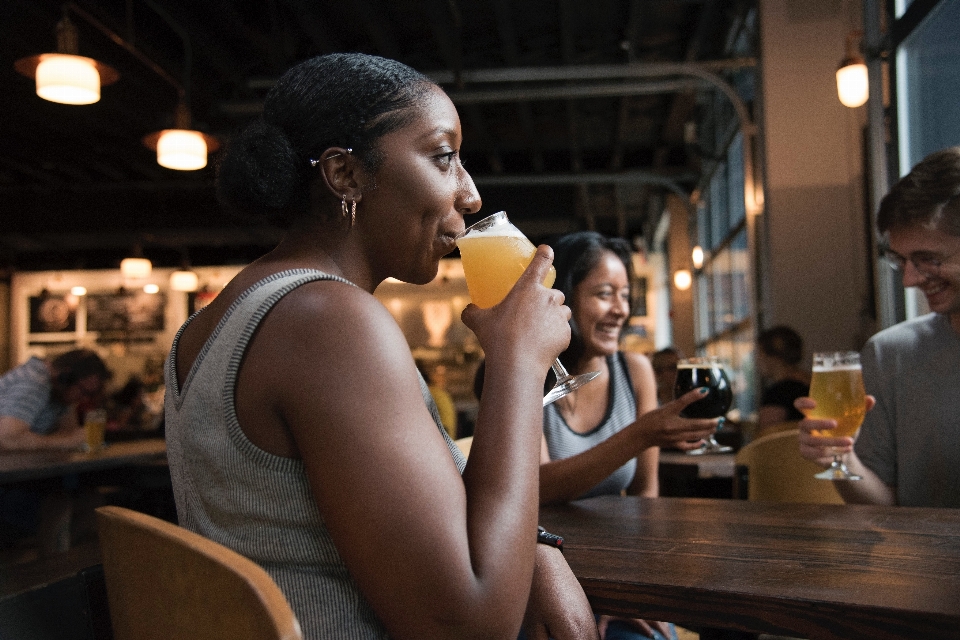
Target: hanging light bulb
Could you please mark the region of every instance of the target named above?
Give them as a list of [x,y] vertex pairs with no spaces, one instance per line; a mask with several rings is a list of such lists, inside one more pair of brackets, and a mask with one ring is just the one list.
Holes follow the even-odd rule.
[[152,264],[150,260],[142,257],[129,257],[123,259],[120,264],[120,270],[123,277],[131,279],[143,279],[149,277],[152,271]]
[[152,295],[158,293],[160,289],[158,285],[154,283],[149,283],[144,285],[143,289],[144,293]]
[[170,277],[170,287],[172,291],[193,292],[197,290],[199,286],[199,280],[198,276],[195,272],[188,270],[177,270],[172,273]]
[[845,58],[842,60],[836,73],[838,96],[841,103],[845,106],[852,108],[856,108],[866,103],[869,97],[869,88],[868,73],[864,58],[858,52],[855,44],[861,32],[855,31],[847,36],[847,49]]
[[674,284],[677,289],[681,291],[684,291],[690,288],[692,284],[692,277],[690,271],[685,269],[676,271],[674,275]]
[[14,67],[21,74],[35,79],[37,95],[46,100],[63,104],[78,105],[92,104],[100,100],[100,87],[116,81],[119,75],[114,69],[93,59],[77,55],[78,49],[78,36],[76,27],[70,19],[65,9],[63,18],[57,23],[57,53],[48,53],[20,59],[15,62]]
[[704,253],[702,248],[698,245],[693,248],[691,256],[694,268],[698,270],[702,268],[704,260]]
[[148,135],[142,140],[145,146],[157,152],[157,164],[175,170],[197,170],[206,166],[208,153],[216,150],[220,145],[215,137],[191,129],[189,109],[184,102],[180,102],[177,107],[175,118],[175,128],[162,130]]

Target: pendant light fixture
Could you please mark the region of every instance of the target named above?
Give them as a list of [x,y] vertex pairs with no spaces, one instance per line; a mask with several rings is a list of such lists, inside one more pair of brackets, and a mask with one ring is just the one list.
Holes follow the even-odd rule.
[[180,170],[197,170],[206,166],[208,153],[216,150],[220,146],[216,138],[191,128],[190,101],[190,77],[192,62],[192,49],[188,33],[171,18],[164,9],[151,0],[144,1],[151,8],[182,38],[184,50],[184,61],[183,84],[179,85],[167,76],[166,77],[176,89],[178,93],[178,102],[174,116],[174,128],[166,129],[149,134],[143,138],[143,144],[156,152],[158,164],[169,169]]
[[143,256],[142,249],[138,243],[133,249],[133,256],[122,259],[120,263],[120,270],[123,278],[131,280],[138,280],[148,278],[152,272],[152,265],[151,261]]
[[176,107],[174,128],[166,129],[149,134],[142,139],[144,145],[156,152],[158,164],[169,169],[180,170],[197,170],[206,166],[208,153],[215,151],[219,146],[217,139],[207,134],[191,129],[191,121],[189,109],[185,101],[181,100]]
[[65,4],[63,16],[56,26],[57,52],[37,55],[19,59],[14,64],[14,68],[23,75],[35,79],[37,95],[46,100],[63,104],[80,105],[92,104],[100,100],[100,87],[116,81],[120,76],[113,68],[94,59],[78,55],[78,34],[76,26],[70,19]]
[[840,64],[836,74],[837,89],[840,102],[845,106],[856,109],[866,103],[869,97],[869,91],[868,72],[864,58],[860,54],[856,45],[862,33],[856,30],[847,35],[846,48],[846,55]]

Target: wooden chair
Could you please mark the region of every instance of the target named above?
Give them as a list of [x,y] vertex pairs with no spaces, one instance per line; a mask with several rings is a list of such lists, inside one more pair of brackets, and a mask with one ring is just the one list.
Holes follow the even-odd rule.
[[735,461],[738,468],[742,466],[747,468],[747,499],[753,501],[763,501],[787,503],[812,503],[843,504],[843,500],[836,491],[832,482],[817,479],[813,476],[822,470],[818,465],[800,456],[799,451],[798,429],[765,435],[744,446],[736,455]]
[[454,441],[465,457],[469,458],[469,454],[472,444],[473,436],[467,436],[469,437],[460,438]]
[[96,509],[110,614],[116,640],[166,640],[184,638],[195,640],[300,640],[302,636],[299,624],[285,597],[271,577],[256,563],[221,545],[171,523],[121,507],[109,506]]

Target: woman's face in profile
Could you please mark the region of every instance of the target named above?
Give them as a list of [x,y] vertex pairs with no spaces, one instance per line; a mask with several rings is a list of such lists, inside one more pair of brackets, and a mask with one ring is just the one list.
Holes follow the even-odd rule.
[[409,125],[381,137],[378,146],[384,160],[375,177],[374,185],[364,189],[357,210],[358,225],[366,236],[374,239],[379,251],[373,258],[380,275],[423,285],[435,278],[440,259],[454,250],[456,237],[465,229],[463,215],[479,211],[481,199],[472,180],[460,161],[459,154],[462,138],[459,118],[453,103],[438,87],[432,87],[412,108],[415,114]]

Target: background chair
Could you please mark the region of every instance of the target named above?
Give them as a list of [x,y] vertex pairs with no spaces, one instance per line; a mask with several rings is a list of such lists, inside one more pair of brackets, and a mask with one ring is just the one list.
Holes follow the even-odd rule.
[[735,460],[738,470],[746,467],[746,497],[741,487],[739,491],[735,489],[735,495],[754,501],[843,504],[843,500],[835,490],[833,482],[816,479],[813,475],[823,470],[818,465],[800,456],[799,451],[799,430],[793,429],[763,436],[744,446],[737,454]]
[[460,438],[454,441],[454,442],[460,449],[464,456],[468,458],[470,450],[472,444],[473,436],[467,436],[469,437]]
[[96,509],[110,614],[116,640],[140,640],[189,638],[199,640],[299,640],[302,636],[299,625],[285,597],[272,579],[259,565],[227,548],[192,532],[154,517],[120,507],[109,506]]

